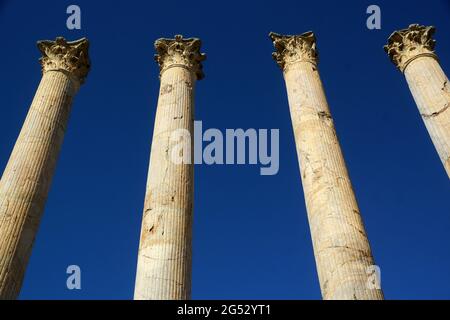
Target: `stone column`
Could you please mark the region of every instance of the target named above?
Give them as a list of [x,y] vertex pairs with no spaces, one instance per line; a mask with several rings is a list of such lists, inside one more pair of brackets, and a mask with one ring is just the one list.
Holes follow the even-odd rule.
[[436,29],[431,26],[427,27],[413,24],[409,28],[394,32],[388,39],[388,43],[384,48],[393,62],[400,71],[404,73],[409,87],[430,136],[447,173],[450,179],[450,85],[447,77],[439,64],[438,59],[434,51],[435,41],[431,38]]
[[318,59],[315,36],[311,31],[300,35],[282,35],[270,33],[275,49],[273,57],[283,72],[288,94],[288,98],[307,210],[317,268],[323,299],[383,299],[383,294],[378,285],[376,276],[372,274],[374,263],[363,223],[344,160],[317,68]]
[[[170,300],[189,299],[191,290],[191,254],[193,206],[193,142],[193,138],[194,93],[195,81],[203,78],[202,63],[206,56],[200,52],[201,42],[195,38],[184,39],[178,34],[174,39],[160,39],[155,42],[157,54],[155,58],[160,67],[160,89],[154,127],[141,233],[134,298],[138,300]],[[183,155],[184,159],[180,164],[176,150]],[[178,150],[180,143],[185,146]]]
[[17,297],[20,291],[25,271],[42,214],[66,128],[73,98],[86,77],[90,67],[88,55],[88,40],[82,39],[72,42],[68,42],[63,38],[59,37],[54,41],[38,41],[38,47],[42,54],[41,62],[43,75],[39,86],[30,107],[29,111],[0,182],[0,299],[13,299]]

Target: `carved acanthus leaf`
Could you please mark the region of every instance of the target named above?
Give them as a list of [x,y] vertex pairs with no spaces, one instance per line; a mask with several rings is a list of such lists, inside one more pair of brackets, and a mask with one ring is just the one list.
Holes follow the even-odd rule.
[[50,70],[65,70],[77,78],[81,84],[83,83],[90,69],[90,63],[88,53],[89,44],[88,40],[84,38],[71,42],[67,41],[62,37],[57,37],[55,41],[46,40],[38,41],[37,45],[42,54],[40,61],[44,73]]
[[435,41],[432,37],[435,31],[434,26],[423,26],[416,24],[411,24],[407,29],[403,29],[392,33],[388,40],[388,44],[383,47],[393,62],[402,72],[410,62],[419,56],[430,56],[436,58],[434,51]]
[[273,42],[276,51],[272,53],[274,59],[283,71],[290,64],[297,62],[304,61],[310,62],[314,64],[318,64],[318,53],[316,47],[316,39],[313,32],[307,32],[300,35],[282,35],[272,32],[268,35]]
[[174,39],[161,38],[155,41],[155,48],[157,52],[155,59],[159,64],[161,72],[174,65],[181,65],[193,71],[199,81],[201,79],[205,76],[202,69],[202,61],[206,60],[206,55],[200,52],[201,48],[201,40],[197,38],[190,38],[184,39],[182,35],[176,35]]

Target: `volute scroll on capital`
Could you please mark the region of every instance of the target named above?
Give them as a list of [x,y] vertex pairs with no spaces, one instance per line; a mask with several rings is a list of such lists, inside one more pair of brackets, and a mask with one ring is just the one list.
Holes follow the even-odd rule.
[[74,41],[67,41],[62,37],[57,37],[55,41],[47,40],[38,41],[37,45],[43,56],[39,60],[41,64],[43,73],[54,70],[63,70],[67,72],[78,80],[81,85],[84,82],[90,69],[90,62],[88,53],[89,45],[89,41],[85,38]]
[[275,52],[272,53],[272,57],[283,71],[291,64],[298,62],[309,62],[315,65],[318,65],[318,52],[316,48],[316,39],[313,32],[309,31],[299,35],[283,35],[271,32],[269,34],[275,48]]
[[154,45],[156,50],[155,59],[159,65],[161,74],[167,69],[174,66],[182,66],[192,71],[196,76],[197,80],[203,79],[204,77],[202,62],[206,59],[206,54],[201,53],[201,40],[197,38],[188,38],[184,39],[182,35],[176,35],[174,39],[162,38],[156,40]]

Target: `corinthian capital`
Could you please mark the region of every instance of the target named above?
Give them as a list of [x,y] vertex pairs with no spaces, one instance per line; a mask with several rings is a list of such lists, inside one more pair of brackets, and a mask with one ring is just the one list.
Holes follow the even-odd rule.
[[307,32],[300,35],[282,35],[272,32],[268,35],[273,42],[276,51],[272,53],[274,59],[283,71],[288,65],[296,62],[305,61],[310,62],[314,64],[318,64],[318,53],[316,49],[316,39],[313,32]]
[[80,83],[83,83],[90,69],[90,63],[88,53],[89,44],[88,40],[84,38],[71,42],[67,41],[62,37],[57,37],[55,41],[46,40],[38,41],[37,45],[42,54],[40,61],[44,73],[51,70],[65,70],[75,77]]
[[168,68],[176,65],[185,67],[194,72],[198,80],[202,79],[204,76],[202,69],[202,61],[206,60],[206,55],[200,52],[201,46],[201,41],[197,38],[193,38],[183,39],[183,35],[176,35],[174,39],[161,38],[155,41],[155,48],[157,52],[155,59],[159,64],[161,73]]
[[388,54],[392,62],[403,72],[408,64],[413,60],[421,56],[429,56],[435,58],[437,58],[434,52],[435,40],[431,38],[435,31],[434,26],[423,26],[416,24],[411,24],[407,29],[403,29],[392,33],[388,40],[388,44],[384,46],[384,49]]

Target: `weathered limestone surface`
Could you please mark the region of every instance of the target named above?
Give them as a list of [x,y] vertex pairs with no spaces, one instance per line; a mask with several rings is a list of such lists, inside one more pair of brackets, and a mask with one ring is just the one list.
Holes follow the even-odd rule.
[[311,31],[301,35],[287,36],[271,33],[270,35],[276,50],[273,54],[275,60],[283,71],[287,89],[291,117],[293,125],[302,181],[316,262],[323,299],[384,299],[381,289],[370,289],[368,268],[374,264],[368,240],[346,167],[317,68],[318,57],[315,36]]
[[193,204],[193,139],[188,142],[191,147],[191,163],[175,164],[171,158],[171,150],[180,141],[170,141],[171,134],[177,130],[187,130],[193,138],[194,102],[194,91],[195,81],[203,78],[201,62],[206,58],[200,51],[201,41],[195,38],[185,39],[177,35],[174,39],[160,39],[155,42],[157,53],[155,57],[160,66],[160,89],[154,128],[141,234],[134,299],[157,300],[189,299],[191,290],[191,255]]
[[42,65],[43,75],[25,121],[0,182],[0,299],[15,299],[19,294],[25,271],[42,214],[66,128],[73,99],[81,84],[87,75],[89,69],[88,48],[88,41],[84,39],[72,42],[67,42],[62,38],[57,38],[56,41],[38,41],[38,46],[43,55],[40,61]]
[[427,129],[446,171],[450,179],[450,85],[447,77],[438,62],[437,56],[434,52],[435,40],[431,39],[436,29],[431,26],[427,27],[413,24],[409,28],[394,32],[389,38],[388,43],[385,48],[393,63],[404,73],[411,92]]

